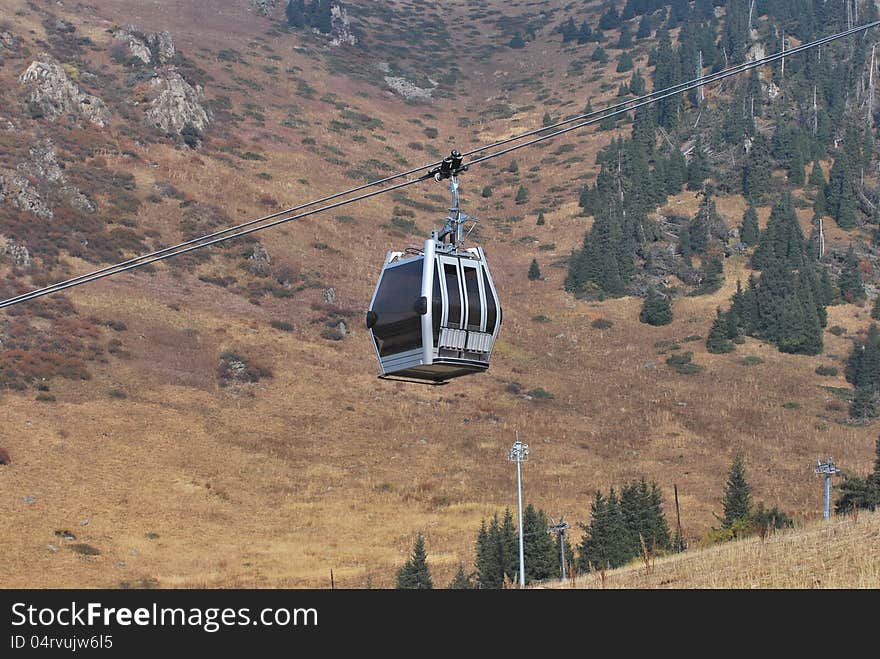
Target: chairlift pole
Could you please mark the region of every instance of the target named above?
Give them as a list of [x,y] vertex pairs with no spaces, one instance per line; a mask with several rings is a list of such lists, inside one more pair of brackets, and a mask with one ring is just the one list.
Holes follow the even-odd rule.
[[833,463],[833,458],[829,457],[824,463],[818,460],[814,471],[818,474],[824,475],[824,520],[827,521],[830,519],[830,484],[832,476],[840,472],[840,469]]

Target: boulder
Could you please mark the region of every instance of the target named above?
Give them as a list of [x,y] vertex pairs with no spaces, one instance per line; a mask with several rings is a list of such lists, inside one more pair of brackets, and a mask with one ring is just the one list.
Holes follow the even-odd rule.
[[[147,35],[140,32],[133,26],[129,25],[113,32],[113,37],[125,46],[131,56],[140,60],[147,65],[163,65],[168,63],[175,57],[176,51],[171,34],[167,31]],[[158,60],[154,62],[154,54]]]
[[273,11],[277,4],[277,0],[251,0],[251,4],[260,15],[267,17],[271,16]]
[[211,116],[202,104],[203,92],[201,86],[190,86],[178,72],[171,71],[164,75],[153,79],[152,83],[157,95],[146,112],[145,121],[148,125],[168,133],[181,134],[185,127],[190,125],[202,132],[211,123]]
[[258,242],[254,247],[252,252],[248,259],[250,272],[256,276],[265,277],[269,275],[271,270],[271,260],[268,252],[264,246]]
[[24,244],[20,244],[8,239],[2,247],[0,247],[0,255],[5,254],[14,266],[25,269],[30,269],[32,266],[32,260],[28,249]]
[[17,208],[32,213],[37,216],[44,219],[52,218],[54,214],[52,210],[43,199],[38,191],[27,177],[15,172],[0,174],[0,203],[10,203]]
[[66,114],[77,114],[83,116],[92,123],[100,127],[106,127],[110,121],[110,113],[106,105],[100,98],[83,92],[69,77],[62,66],[52,62],[34,61],[19,77],[19,82],[30,89],[30,103],[40,109],[45,117],[51,121]]

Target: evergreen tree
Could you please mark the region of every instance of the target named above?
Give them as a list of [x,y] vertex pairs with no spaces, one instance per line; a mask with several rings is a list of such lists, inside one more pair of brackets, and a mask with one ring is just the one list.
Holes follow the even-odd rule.
[[580,29],[577,34],[577,44],[582,45],[588,43],[591,41],[596,40],[596,37],[591,29],[589,24],[587,21],[583,21],[581,25]]
[[533,259],[530,266],[528,272],[528,278],[531,282],[537,280],[541,278],[541,273],[539,265],[536,259]]
[[518,535],[512,512],[510,508],[506,508],[499,529],[497,542],[498,542],[504,576],[511,582],[516,581],[518,574],[519,565],[518,560]]
[[841,148],[836,156],[830,172],[825,194],[827,202],[828,212],[835,220],[840,228],[847,229],[856,227],[857,195],[857,181],[863,159],[859,135],[855,128],[851,126],[847,131]]
[[460,564],[457,572],[447,588],[453,590],[464,590],[473,589],[474,585],[471,579],[464,571],[464,566]]
[[823,191],[828,182],[825,179],[823,170],[818,160],[814,160],[810,176],[808,181],[809,185]]
[[600,17],[599,22],[599,29],[604,30],[610,30],[618,28],[621,23],[620,17],[613,1],[609,0],[606,6],[605,11]]
[[618,63],[616,68],[616,72],[620,73],[632,70],[634,67],[634,63],[631,57],[628,52],[624,51],[618,58]]
[[[563,43],[567,43],[576,39],[578,39],[578,30],[574,22],[573,18],[569,18],[566,22],[559,26],[558,30],[562,35]],[[584,23],[584,24],[589,32],[589,24]]]
[[486,522],[482,520],[476,543],[476,558],[475,562],[477,587],[481,589],[499,589],[504,587],[504,575],[503,552],[497,517],[497,514],[487,529]]
[[512,159],[507,169],[508,172],[514,174],[518,174],[519,170],[517,161]]
[[701,136],[698,134],[692,153],[691,160],[688,166],[688,182],[687,186],[689,190],[697,190],[702,189],[704,180],[709,177],[710,173],[708,162],[705,154]]
[[424,539],[423,535],[419,532],[411,556],[402,568],[397,572],[397,589],[432,589],[433,587],[429,568],[426,561],[427,555],[425,549]]
[[290,0],[286,8],[286,14],[287,22],[290,27],[297,28],[305,27],[306,23],[305,10],[305,0]]
[[880,391],[880,332],[877,325],[872,323],[864,340],[855,343],[846,363],[844,373],[847,381],[853,385],[856,389],[863,388],[869,391]]
[[760,235],[759,244],[752,258],[752,266],[759,269],[764,269],[772,262],[778,261],[785,267],[791,269],[799,268],[808,261],[813,261],[807,258],[807,245],[796,214],[794,210],[790,195],[786,193],[774,205],[769,218],[766,230]]
[[522,36],[519,32],[516,32],[511,39],[508,44],[509,47],[513,49],[520,49],[524,48],[526,44]]
[[492,187],[489,185],[485,185],[481,193],[482,198],[488,198],[492,196],[493,192]]
[[641,322],[655,326],[660,326],[670,324],[673,318],[670,302],[668,298],[660,294],[652,287],[651,287],[643,304],[639,318]]
[[545,218],[543,212],[539,212],[536,223],[537,226],[543,226],[545,223]]
[[523,513],[523,523],[525,579],[527,583],[537,580],[543,580],[557,576],[559,572],[559,556],[553,540],[547,531],[548,527],[548,520],[543,510],[536,510],[532,504],[528,504]]
[[731,528],[737,521],[748,522],[751,518],[751,488],[746,479],[744,459],[742,454],[737,454],[734,459],[729,472],[723,502],[723,513],[722,524],[724,528]]
[[641,40],[650,37],[652,32],[651,21],[647,14],[643,14],[641,18],[637,29],[636,38]]
[[526,203],[528,199],[528,192],[525,186],[521,185],[518,190],[515,197],[515,203],[519,205]]
[[636,69],[633,74],[629,84],[629,92],[636,96],[641,96],[645,94],[646,90],[646,85],[645,80],[638,69]]
[[711,327],[708,335],[706,344],[708,353],[720,354],[732,352],[735,348],[734,344],[728,339],[728,317],[719,309],[716,310],[716,317]]
[[860,300],[866,299],[866,294],[859,270],[859,264],[851,243],[844,260],[844,265],[838,283],[841,295],[846,301],[851,303]]
[[604,64],[608,62],[608,57],[606,52],[601,46],[597,46],[591,55],[591,61],[598,62]]
[[752,246],[758,244],[760,230],[759,228],[757,212],[751,203],[747,208],[743,216],[742,223],[740,229],[740,240],[747,246]]
[[620,35],[615,47],[624,50],[632,48],[633,44],[632,36],[631,36],[628,25],[625,22],[621,27],[620,31]]
[[871,318],[875,320],[880,320],[880,296],[879,294],[877,298],[876,298],[870,314]]
[[792,185],[800,187],[804,185],[805,179],[805,175],[804,171],[805,165],[800,150],[795,150],[788,164],[788,180]]
[[772,166],[767,139],[758,134],[752,138],[752,145],[743,167],[742,178],[743,191],[746,197],[753,201],[759,201],[769,189],[772,179]]

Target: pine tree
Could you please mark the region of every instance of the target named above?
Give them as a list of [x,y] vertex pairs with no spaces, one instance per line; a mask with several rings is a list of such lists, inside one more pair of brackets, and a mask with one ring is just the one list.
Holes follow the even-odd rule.
[[752,145],[743,167],[742,178],[743,194],[752,201],[759,201],[769,189],[772,179],[772,166],[767,139],[758,134],[752,138]]
[[616,72],[620,73],[632,70],[634,67],[634,63],[631,56],[628,52],[624,51],[618,58],[618,63],[616,68]]
[[643,14],[640,20],[637,31],[636,36],[637,39],[644,39],[650,37],[652,32],[651,21],[647,14]]
[[526,203],[528,199],[528,192],[525,186],[521,185],[518,190],[515,197],[515,203],[519,205]]
[[528,272],[528,278],[531,282],[537,280],[541,278],[541,273],[539,265],[536,259],[533,259],[530,266]]
[[465,574],[464,567],[461,563],[453,579],[447,587],[447,589],[456,590],[464,590],[473,589],[474,585],[469,576]]
[[708,163],[704,150],[701,136],[698,134],[692,153],[691,161],[688,166],[688,182],[687,186],[689,190],[698,190],[703,188],[703,183],[710,174]]
[[503,555],[497,517],[497,514],[487,529],[486,522],[482,520],[476,543],[476,558],[475,562],[477,587],[481,589],[499,589],[504,587],[504,566],[502,562]]
[[823,191],[827,183],[823,170],[818,160],[814,160],[813,163],[811,173],[808,181],[809,185]]
[[502,580],[505,575],[511,583],[517,579],[519,567],[518,558],[518,534],[511,509],[509,507],[505,509],[501,524],[498,531],[497,543],[501,558],[501,563],[503,570]]
[[514,174],[518,174],[519,170],[518,164],[516,160],[511,160],[511,161],[507,169],[508,172]]
[[799,149],[796,149],[788,164],[788,180],[792,185],[800,187],[804,185],[805,179],[805,175],[804,171],[805,165],[802,154]]
[[747,246],[752,246],[758,244],[760,229],[759,231],[758,217],[754,206],[750,204],[747,208],[743,216],[742,223],[740,229],[740,240]]
[[866,299],[866,292],[863,285],[859,271],[859,263],[851,243],[844,260],[844,265],[838,283],[841,295],[846,301],[851,303],[860,300]]
[[880,320],[880,296],[879,294],[877,298],[876,298],[870,314],[871,318],[875,320]]
[[543,226],[545,223],[545,218],[543,212],[539,212],[536,222],[537,227],[538,226]]
[[516,32],[511,39],[508,44],[509,47],[513,49],[520,49],[524,48],[526,44],[522,36],[519,32]]
[[660,294],[652,287],[651,287],[643,304],[639,318],[641,322],[655,326],[660,326],[670,324],[673,318],[670,302],[668,298]]
[[636,69],[633,74],[629,84],[629,92],[636,96],[641,96],[645,94],[646,90],[646,85],[645,80],[638,69]]
[[601,46],[597,46],[593,52],[591,56],[591,60],[597,62],[604,64],[608,62],[607,52]]
[[620,35],[615,47],[624,50],[632,48],[633,44],[632,36],[631,36],[628,25],[625,22],[621,27],[620,31]]
[[728,317],[719,309],[716,310],[716,317],[711,327],[708,335],[706,344],[708,353],[720,354],[732,352],[735,348],[734,344],[728,339]]
[[523,546],[526,584],[536,580],[542,580],[554,577],[559,574],[559,558],[551,536],[547,533],[548,523],[546,515],[543,510],[536,510],[532,504],[528,504],[523,513],[523,530],[524,542]]
[[427,555],[425,549],[424,537],[420,532],[416,540],[411,557],[397,573],[397,589],[432,589],[433,587],[429,568],[426,561]]
[[751,488],[746,479],[744,458],[741,454],[737,454],[734,459],[729,472],[723,500],[723,513],[722,524],[724,528],[730,528],[737,522],[748,522],[751,517]]

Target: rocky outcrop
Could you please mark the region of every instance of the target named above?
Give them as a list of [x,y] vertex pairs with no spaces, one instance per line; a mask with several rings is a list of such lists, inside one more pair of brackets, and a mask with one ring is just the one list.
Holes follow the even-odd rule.
[[30,103],[41,111],[43,116],[53,121],[63,115],[74,114],[83,116],[92,123],[100,127],[106,127],[110,121],[110,113],[106,105],[100,98],[85,93],[74,83],[60,65],[49,62],[34,61],[23,74],[19,75],[19,82],[30,89]]
[[256,276],[265,277],[269,275],[271,271],[271,260],[268,252],[264,246],[258,242],[255,245],[251,254],[248,259],[248,267],[250,272]]
[[54,213],[28,178],[16,172],[8,171],[4,173],[0,170],[0,203],[10,203],[21,210],[29,212],[43,219],[53,218]]
[[331,39],[330,43],[335,46],[339,46],[343,44],[352,45],[357,45],[357,38],[352,29],[345,7],[339,4],[335,4],[331,6],[331,22],[332,28],[330,33]]
[[251,4],[260,15],[267,17],[271,16],[277,4],[277,0],[251,0]]
[[0,236],[0,257],[6,256],[9,261],[15,266],[20,268],[27,269],[32,268],[32,260],[28,248],[23,244],[17,243],[8,238],[4,240]]
[[153,79],[152,84],[157,95],[146,112],[145,121],[148,125],[170,133],[180,134],[188,124],[202,132],[211,123],[211,116],[202,104],[203,100],[203,92],[200,86],[192,86],[184,80],[180,74],[174,71],[170,71],[163,76]]
[[134,26],[129,25],[113,32],[113,38],[126,46],[130,56],[138,59],[147,65],[163,65],[172,61],[176,53],[171,34],[167,31],[146,35],[136,30]]
[[[393,76],[385,76],[384,79],[387,85],[397,94],[407,99],[422,99],[426,100],[431,99],[434,88],[425,88],[419,87],[405,78]],[[432,80],[431,84],[436,84]]]
[[97,207],[94,202],[85,195],[66,178],[58,161],[57,153],[51,140],[46,139],[39,142],[30,148],[31,159],[27,162],[19,165],[17,169],[27,175],[49,185],[74,208],[90,214],[97,212]]

